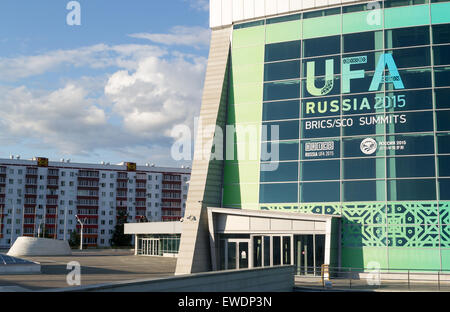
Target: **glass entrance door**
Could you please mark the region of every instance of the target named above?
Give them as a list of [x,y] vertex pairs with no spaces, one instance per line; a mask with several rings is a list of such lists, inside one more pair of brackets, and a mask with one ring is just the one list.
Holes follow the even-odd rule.
[[224,254],[225,264],[224,269],[243,269],[249,267],[249,241],[241,239],[226,239],[224,242]]
[[321,266],[324,262],[325,235],[314,234],[316,235],[294,235],[294,262],[296,270],[296,275],[316,275],[320,274],[321,270]]
[[142,247],[141,254],[144,255],[159,255],[159,239],[152,239],[146,238],[148,239],[142,239]]

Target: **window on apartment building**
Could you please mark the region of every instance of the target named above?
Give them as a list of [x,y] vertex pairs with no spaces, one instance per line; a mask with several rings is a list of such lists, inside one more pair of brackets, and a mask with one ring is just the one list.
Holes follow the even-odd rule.
[[158,180],[158,176],[156,174],[155,179],[156,180]]
[[105,220],[101,220],[101,225],[105,225]]
[[106,178],[106,174],[104,172],[102,175],[103,180],[104,179]]
[[101,183],[101,187],[105,188],[106,187],[106,183]]
[[18,174],[21,175],[23,174],[23,170],[22,169],[18,169]]
[[68,213],[70,215],[72,215],[73,211],[72,213],[72,210],[69,210]]
[[113,234],[113,231],[111,230],[109,230],[109,234]]
[[21,230],[20,229],[16,229],[16,234],[20,234]]
[[61,186],[65,186],[65,181],[61,181]]
[[72,181],[70,181],[69,184],[69,186],[74,186],[74,182]]
[[14,169],[10,169],[9,172],[10,174],[14,174]]
[[60,220],[59,224],[62,225],[64,224],[64,220]]
[[156,202],[155,205],[155,207],[158,207],[159,205],[160,204]]
[[38,209],[43,209],[43,205],[39,204],[41,205],[38,205]]
[[112,172],[110,175],[111,180],[113,177],[114,179],[114,174]]
[[114,188],[114,183],[110,183],[110,188]]
[[149,207],[151,207],[151,202],[148,202],[147,205]]
[[43,195],[42,194],[38,196],[40,198],[38,199],[43,199]]
[[147,194],[148,198],[152,198],[151,193],[149,193]]
[[114,192],[110,192],[110,197],[114,197]]
[[65,177],[64,176],[66,175],[66,172],[65,171],[61,171],[61,176]]
[[106,215],[106,212],[105,211],[101,211],[101,215]]
[[63,190],[61,190],[61,195],[64,196],[65,195],[65,191]]
[[7,219],[7,224],[11,224],[12,219],[11,221],[11,219]]
[[13,189],[8,189],[8,194],[13,194]]
[[21,224],[21,220],[20,219],[16,219],[16,224]]
[[159,215],[157,214],[159,213],[155,212],[155,216]]
[[16,203],[19,204],[21,204],[21,199],[17,199]]
[[104,202],[103,200],[101,203],[102,206],[105,206],[106,204],[105,200]]
[[21,189],[17,189],[17,195],[20,196],[22,195],[22,190]]
[[64,230],[60,230],[59,233],[60,234],[64,235],[62,234],[64,234]]
[[39,178],[40,180],[44,180],[44,176],[42,175],[40,175]]
[[152,185],[150,183],[148,186],[148,189],[152,189]]
[[109,225],[113,225],[113,220],[109,220]]
[[101,231],[101,234],[105,234],[105,230],[103,228]]
[[129,193],[133,193],[133,189],[129,189]]
[[18,184],[21,185],[22,183],[22,179],[18,179]]
[[155,194],[155,198],[159,198],[159,194]]
[[44,188],[43,184],[42,186],[41,184],[39,187],[40,190],[43,190]]
[[71,200],[69,200],[69,204],[70,206],[73,205],[73,201]]
[[60,200],[60,205],[64,205],[65,203],[65,201],[64,200]]
[[155,189],[159,189],[159,185],[155,185]]
[[101,244],[104,244],[104,239],[99,240],[101,241]]
[[68,220],[68,222],[71,226],[72,224],[72,220]]
[[14,180],[13,179],[9,179],[9,184],[14,184]]
[[113,211],[109,211],[109,215],[112,216],[113,215]]
[[74,177],[74,172],[70,172],[70,177]]
[[106,192],[102,192],[102,197],[106,197]]
[[133,198],[128,198],[128,200],[129,202],[133,202]]

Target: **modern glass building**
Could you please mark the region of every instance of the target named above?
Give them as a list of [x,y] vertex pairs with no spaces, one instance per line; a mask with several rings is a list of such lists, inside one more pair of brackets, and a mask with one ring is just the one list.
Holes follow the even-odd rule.
[[[315,265],[323,264],[323,251],[316,251],[319,243],[324,249],[337,248],[325,262],[345,267],[367,268],[376,263],[378,267],[388,269],[450,270],[450,1],[394,0],[342,3],[330,1],[304,8],[309,1],[265,1],[264,9],[255,1],[233,1],[232,13],[225,13],[226,0],[211,2],[212,44],[208,71],[214,71],[212,59],[217,60],[218,42],[222,45],[224,69],[222,88],[217,97],[217,125],[235,127],[233,152],[227,144],[224,152],[235,156],[211,163],[202,177],[194,162],[192,181],[203,181],[204,197],[200,199],[209,206],[240,209],[244,211],[289,212],[304,216],[335,216],[339,226],[327,229],[330,241],[326,244],[320,234],[299,230],[298,236],[292,228],[288,247],[290,262],[298,266],[305,244],[311,248]],[[254,266],[258,266],[255,236],[264,240],[264,231],[252,231],[241,237],[232,231],[219,233],[211,261],[224,268],[218,259],[229,254],[220,244],[230,233],[249,242]],[[209,105],[208,87],[213,75],[207,72],[202,110]],[[189,208],[189,194],[187,211],[201,215],[205,205]],[[198,247],[202,244],[199,239],[189,241],[186,237],[184,245]],[[217,39],[219,31],[229,40]],[[244,7],[236,12],[236,2]],[[216,189],[215,193],[207,189],[208,185]],[[201,223],[195,230],[201,232]],[[270,251],[274,249],[272,237]]]

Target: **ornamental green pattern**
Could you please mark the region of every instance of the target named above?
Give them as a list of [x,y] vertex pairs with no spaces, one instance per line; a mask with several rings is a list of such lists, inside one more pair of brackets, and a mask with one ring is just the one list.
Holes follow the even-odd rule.
[[386,226],[369,226],[359,225],[344,225],[342,229],[342,247],[387,247],[387,231]]
[[272,204],[266,204],[264,205],[260,205],[260,210],[275,210],[279,211],[281,210],[285,212],[293,212],[309,214],[317,214],[336,215],[340,215],[340,204]]
[[334,203],[296,204],[280,204],[260,205],[260,210],[272,210],[302,213],[337,215],[342,215],[342,247],[399,247],[422,248],[450,248],[450,226],[439,224],[450,224],[450,202],[394,202],[388,203],[378,202],[374,203],[365,203],[343,204]]
[[423,248],[426,247],[430,247],[434,248],[439,247],[439,229],[438,225],[414,225],[410,226],[388,226],[388,247],[412,247],[416,248],[419,247]]
[[342,224],[366,224],[368,225],[373,224],[386,224],[386,207],[384,203],[359,203],[357,204],[346,204],[342,206]]

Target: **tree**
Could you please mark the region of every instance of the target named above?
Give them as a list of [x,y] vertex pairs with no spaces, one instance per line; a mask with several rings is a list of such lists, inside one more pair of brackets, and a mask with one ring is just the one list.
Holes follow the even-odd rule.
[[76,231],[72,231],[70,235],[70,237],[68,242],[71,247],[76,247],[80,245],[80,236]]
[[130,246],[131,242],[132,236],[127,234],[124,234],[124,223],[126,222],[128,215],[128,213],[122,210],[119,210],[117,216],[117,220],[115,228],[113,234],[111,242],[112,246]]

